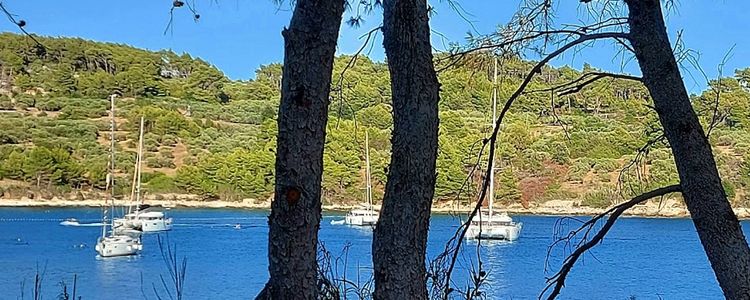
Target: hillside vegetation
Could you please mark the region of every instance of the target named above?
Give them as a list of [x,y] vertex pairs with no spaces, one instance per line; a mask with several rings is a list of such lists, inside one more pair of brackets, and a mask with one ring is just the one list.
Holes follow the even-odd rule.
[[[119,194],[127,194],[134,167],[138,119],[146,118],[144,184],[149,194],[188,193],[207,199],[239,200],[247,198],[265,200],[272,194],[277,106],[280,96],[281,68],[279,64],[260,65],[253,80],[233,81],[209,63],[189,55],[166,51],[152,52],[123,45],[88,41],[74,38],[38,38],[46,48],[42,49],[26,37],[0,33],[0,190],[6,198],[18,198],[32,191],[44,197],[105,188],[109,142],[108,95],[115,91],[121,95],[117,101],[117,184]],[[532,204],[554,200],[572,200],[583,206],[602,207],[647,189],[677,182],[675,165],[644,87],[634,81],[603,79],[576,94],[557,96],[548,91],[528,93],[518,101],[502,127],[496,177],[498,202]],[[389,79],[386,65],[361,57],[340,77],[352,57],[336,58],[324,163],[324,204],[361,202],[364,185],[364,131],[368,131],[376,201],[381,198],[389,159],[391,116]],[[474,194],[481,176],[478,171],[466,182],[491,123],[491,57],[476,56],[471,65],[461,65],[441,72],[440,133],[436,197],[440,200],[454,200],[462,188],[461,200]],[[735,206],[747,206],[745,194],[750,183],[750,106],[750,69],[743,69],[731,77],[711,82],[710,89],[692,98],[704,124],[717,123],[710,136],[727,192]],[[529,62],[506,57],[501,63],[498,101],[502,104],[531,66]],[[594,69],[587,65],[582,71],[566,67],[544,69],[531,86],[530,90],[543,90],[575,79]]]

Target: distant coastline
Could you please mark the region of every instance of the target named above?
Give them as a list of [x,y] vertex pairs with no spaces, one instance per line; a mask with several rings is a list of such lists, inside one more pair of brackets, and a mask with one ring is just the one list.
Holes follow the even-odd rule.
[[[159,195],[158,199],[151,197],[147,198],[145,202],[151,205],[173,208],[217,208],[263,210],[270,210],[270,200],[260,201],[252,199],[246,199],[242,201],[210,200],[201,200],[192,195]],[[598,214],[606,210],[606,208],[598,208],[575,205],[574,201],[551,201],[543,204],[533,204],[530,208],[525,208],[518,204],[503,206],[500,209],[511,214],[530,215],[565,216],[590,216]],[[55,208],[72,207],[101,207],[104,202],[100,199],[62,199],[55,197],[48,199],[32,199],[24,197],[16,199],[10,199],[0,198],[0,207],[51,207]],[[672,203],[665,204],[653,203],[635,206],[624,214],[634,217],[663,218],[689,218],[689,213],[683,206]],[[432,212],[437,214],[458,213],[467,213],[474,207],[466,204],[458,205],[449,201],[440,201],[433,205]],[[357,206],[346,204],[324,204],[322,208],[326,211],[347,211]],[[735,213],[742,219],[750,219],[750,208],[735,208]]]

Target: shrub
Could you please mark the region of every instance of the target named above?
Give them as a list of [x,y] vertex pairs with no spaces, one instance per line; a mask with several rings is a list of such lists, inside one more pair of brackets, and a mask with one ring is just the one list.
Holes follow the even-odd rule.
[[0,97],[0,110],[13,110],[14,108],[14,106],[10,99],[6,97]]
[[614,192],[611,189],[605,188],[603,189],[598,189],[587,193],[583,195],[583,199],[581,203],[583,206],[587,206],[597,208],[604,208],[612,205],[614,201],[616,196]]
[[147,166],[153,168],[174,168],[175,166],[172,160],[172,159],[160,156],[156,156],[152,157],[148,157],[145,161]]
[[62,104],[56,99],[46,99],[48,100],[39,101],[36,106],[38,108],[41,110],[46,111],[60,111],[62,108]]
[[174,158],[174,157],[172,153],[171,149],[167,148],[163,148],[159,150],[159,155],[162,157],[168,158],[170,159]]
[[620,166],[620,165],[616,160],[612,159],[596,159],[593,168],[595,173],[606,173],[611,172],[617,170]]
[[577,159],[571,167],[568,173],[568,180],[571,181],[582,182],[584,177],[589,171],[591,167],[590,162],[586,159]]
[[26,107],[35,107],[37,103],[37,101],[35,98],[31,97],[23,96],[21,96],[16,98],[16,103],[22,105],[23,105]]
[[156,173],[149,180],[146,184],[146,188],[149,192],[156,193],[165,193],[182,192],[183,190],[178,187],[175,182],[174,178],[173,178],[161,173]]
[[169,134],[164,134],[166,135],[162,135],[159,139],[160,144],[164,146],[174,146],[178,143],[178,139],[176,136]]

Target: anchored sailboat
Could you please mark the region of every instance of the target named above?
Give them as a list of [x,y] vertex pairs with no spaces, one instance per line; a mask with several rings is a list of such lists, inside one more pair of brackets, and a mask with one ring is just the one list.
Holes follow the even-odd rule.
[[333,220],[330,224],[344,224],[358,226],[372,226],[376,225],[380,214],[374,209],[372,197],[372,187],[369,154],[369,136],[366,130],[365,132],[365,146],[366,168],[366,190],[365,194],[366,202],[359,207],[352,210],[347,214],[344,220]]
[[144,118],[141,116],[139,131],[139,138],[138,151],[131,190],[130,202],[128,206],[127,212],[123,218],[119,218],[114,220],[115,225],[117,230],[125,234],[131,234],[134,232],[154,232],[171,230],[172,226],[172,219],[166,217],[164,212],[156,210],[150,206],[143,203],[141,188],[141,173],[143,154]]
[[[489,160],[489,166],[488,209],[487,211],[482,211],[472,218],[467,231],[467,238],[472,239],[494,239],[514,241],[519,237],[522,226],[522,223],[516,223],[506,212],[497,212],[493,209],[494,195],[494,160]],[[494,130],[496,117],[497,95],[497,59],[494,60],[494,70],[492,98],[493,102],[492,107],[493,112],[492,117]]]
[[[140,237],[118,234],[114,231],[114,220],[115,192],[114,188],[115,182],[115,147],[116,143],[115,130],[116,126],[115,117],[115,106],[114,101],[115,95],[110,96],[111,111],[110,154],[109,170],[106,180],[106,187],[110,192],[110,198],[105,203],[102,213],[102,223],[105,224],[102,228],[101,236],[97,241],[95,249],[101,257],[127,256],[137,254],[142,248]],[[108,225],[112,230],[108,232],[107,229]]]

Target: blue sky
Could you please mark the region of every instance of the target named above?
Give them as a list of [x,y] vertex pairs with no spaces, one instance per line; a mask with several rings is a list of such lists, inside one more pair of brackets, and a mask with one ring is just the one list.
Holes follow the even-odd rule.
[[[183,8],[175,12],[173,31],[164,35],[172,0],[140,0],[118,1],[86,0],[4,0],[6,7],[28,23],[26,29],[34,33],[51,36],[74,36],[101,41],[123,43],[154,50],[166,48],[200,57],[217,66],[233,79],[246,79],[254,77],[254,71],[259,65],[283,61],[283,42],[280,32],[289,21],[291,10],[288,5],[277,6],[270,0],[194,0],[201,17],[200,22],[194,22],[188,10]],[[725,75],[730,74],[737,68],[750,66],[750,38],[746,31],[750,27],[745,15],[750,9],[750,0],[680,0],[676,11],[670,12],[668,23],[670,34],[674,37],[679,30],[684,30],[683,37],[687,46],[701,53],[700,63],[711,78],[717,75],[716,67],[728,50],[735,44],[732,57],[725,68]],[[518,5],[519,0],[464,0],[460,2],[469,14],[470,24],[451,8],[446,0],[432,0],[436,13],[431,21],[432,29],[454,42],[463,42],[467,32],[474,28],[480,33],[490,32],[499,24],[505,23]],[[577,55],[568,55],[554,62],[557,66],[567,64],[579,68],[585,61],[604,69],[616,71],[620,69],[620,62],[612,60],[615,47],[601,44],[594,50],[585,50]],[[343,25],[339,41],[338,54],[353,54],[362,44],[361,35],[380,24],[378,9],[359,29]],[[558,1],[557,8],[560,22],[573,23],[581,17],[579,1]],[[688,89],[693,90],[703,88],[702,76],[693,70],[694,80],[686,73]],[[374,60],[382,60],[384,56],[380,40],[376,40],[370,55]],[[0,31],[18,32],[16,27],[4,20],[0,22]],[[438,49],[443,48],[442,37],[435,34],[432,44]],[[637,67],[632,64],[624,70],[637,74]]]

